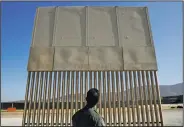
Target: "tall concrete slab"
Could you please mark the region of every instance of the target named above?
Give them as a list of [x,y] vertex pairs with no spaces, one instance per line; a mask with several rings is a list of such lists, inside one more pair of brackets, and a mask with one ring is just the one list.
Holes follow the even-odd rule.
[[146,7],[118,7],[117,10],[118,23],[119,35],[120,42],[119,45],[124,48],[123,49],[124,66],[124,70],[157,70],[157,66],[155,53],[154,48],[152,41],[152,39],[150,27],[148,16],[147,9]]
[[52,46],[53,40],[53,34],[54,26],[55,22],[54,24],[55,16],[55,7],[42,7],[37,9],[37,13],[35,19],[35,24],[33,32],[32,47],[48,47]]
[[118,7],[117,10],[118,24],[120,41],[120,46],[124,47],[127,46],[152,46],[152,44],[150,40],[150,34],[147,17],[146,8],[144,7]]
[[86,17],[85,11],[85,7],[58,7],[56,10],[56,17],[55,28],[54,41],[53,46],[86,46],[86,20],[85,15]]
[[[33,39],[32,48],[37,47],[51,47],[56,48],[56,53],[54,57],[53,69],[56,70],[67,70],[79,70],[79,68],[83,70],[102,70],[106,69],[125,70],[157,70],[157,66],[155,53],[149,20],[148,15],[147,7],[89,7],[81,6],[79,7],[46,7],[38,8],[36,17],[35,22],[35,26],[33,34]],[[76,61],[76,59],[85,60],[83,61]],[[79,66],[79,64],[85,64],[85,68],[83,65]],[[34,55],[39,57],[39,53]],[[85,51],[81,47],[85,47]],[[113,51],[117,49],[117,53]],[[73,56],[66,54],[71,54],[75,56]],[[65,54],[61,54],[62,51]],[[34,57],[34,56],[30,56],[30,58]],[[40,60],[37,58],[38,62]],[[122,51],[118,50],[121,49]],[[82,52],[78,51],[81,50]]]
[[[33,37],[33,41],[30,52],[28,67],[28,77],[25,98],[25,105],[22,123],[23,126],[55,126],[71,126],[72,117],[74,112],[85,106],[85,98],[87,91],[91,88],[98,88],[100,95],[98,107],[100,116],[102,115],[107,126],[163,126],[162,112],[157,75],[157,66],[155,52],[148,16],[147,8],[143,7],[115,7],[46,7],[38,8]],[[48,116],[49,119],[44,118],[44,114]],[[38,106],[34,105],[38,102]],[[49,111],[51,118],[49,118]]]
[[87,10],[87,29],[88,39],[87,46],[118,46],[118,39],[117,28],[117,24],[116,11],[114,7],[88,7]]

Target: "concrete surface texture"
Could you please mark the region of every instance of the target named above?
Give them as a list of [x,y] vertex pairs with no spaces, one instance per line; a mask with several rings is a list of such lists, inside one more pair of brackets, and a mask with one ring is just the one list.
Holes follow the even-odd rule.
[[[166,109],[168,110],[164,110],[162,111],[163,115],[164,125],[167,126],[182,126],[183,124],[183,110],[181,109]],[[1,126],[21,126],[22,122],[22,116],[18,115],[17,116],[1,117]]]
[[73,70],[77,69],[77,68],[81,70],[89,68],[88,67],[88,57],[87,52],[88,54],[88,48],[86,47],[57,47],[55,48],[54,61],[54,65],[53,70],[63,70],[67,69],[69,70]]
[[104,48],[98,47],[90,47],[89,50],[89,69],[94,70],[110,70],[108,69],[115,70],[119,70],[117,69],[121,70],[123,69],[123,65],[122,63],[123,59],[122,54],[122,48],[118,47],[102,47]]
[[[146,7],[115,7],[110,7],[41,7],[37,9],[37,13],[35,19],[35,26],[33,32],[33,36],[29,61],[28,67],[28,71],[43,70],[43,71],[52,69],[53,70],[157,70],[156,60],[154,47],[152,39],[151,30],[148,15],[148,11]],[[47,50],[50,46],[54,48],[55,55],[51,52]],[[79,47],[85,47],[87,51],[83,52]],[[45,61],[49,61],[54,64],[45,65]],[[33,51],[36,47],[40,52]],[[92,47],[95,47],[99,50],[96,50]],[[43,51],[45,51],[44,53],[48,55],[43,55]],[[79,69],[78,66],[82,66]]]
[[45,70],[46,71],[52,71],[53,67],[53,62],[54,52],[54,48],[50,47],[45,48],[41,48],[35,47],[36,48],[31,48],[30,51],[30,56],[28,64],[28,70],[37,71]]

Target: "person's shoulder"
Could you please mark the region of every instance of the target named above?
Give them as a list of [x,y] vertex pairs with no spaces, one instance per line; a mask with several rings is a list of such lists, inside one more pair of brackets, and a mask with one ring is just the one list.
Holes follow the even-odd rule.
[[76,116],[77,118],[80,114],[81,110],[77,111],[72,117],[72,120],[76,119]]
[[95,120],[95,124],[97,124],[99,126],[105,126],[105,123],[103,117],[101,117],[101,115],[95,110],[90,110],[92,111],[92,115],[94,122]]
[[90,113],[94,119],[95,118],[96,120],[100,119],[100,115],[99,114],[96,110],[92,109],[91,108]]

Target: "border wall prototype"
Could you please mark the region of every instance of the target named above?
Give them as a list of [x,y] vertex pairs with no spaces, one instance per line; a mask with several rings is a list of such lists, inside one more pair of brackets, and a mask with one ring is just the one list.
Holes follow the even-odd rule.
[[28,78],[25,97],[25,104],[22,125],[27,126],[45,125],[50,126],[71,126],[71,119],[73,114],[85,105],[85,98],[87,91],[91,88],[98,88],[101,94],[99,103],[96,107],[97,111],[103,116],[107,126],[128,126],[132,125],[145,126],[163,126],[158,80],[157,77],[157,65],[152,35],[149,20],[147,7],[96,7],[81,6],[77,7],[38,7],[36,14],[28,65]]

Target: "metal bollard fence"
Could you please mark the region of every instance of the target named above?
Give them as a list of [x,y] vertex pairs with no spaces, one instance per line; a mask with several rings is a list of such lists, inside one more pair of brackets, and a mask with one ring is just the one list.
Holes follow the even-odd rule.
[[100,99],[98,104],[96,107],[97,111],[102,115],[108,127],[109,126],[163,126],[163,121],[162,117],[159,90],[156,71],[89,71],[91,72],[83,71],[57,71],[53,72],[28,72],[27,89],[26,87],[25,104],[22,125],[25,126],[71,126],[71,119],[73,114],[80,109],[85,105],[85,98],[87,91],[91,88],[97,88],[100,92]]

